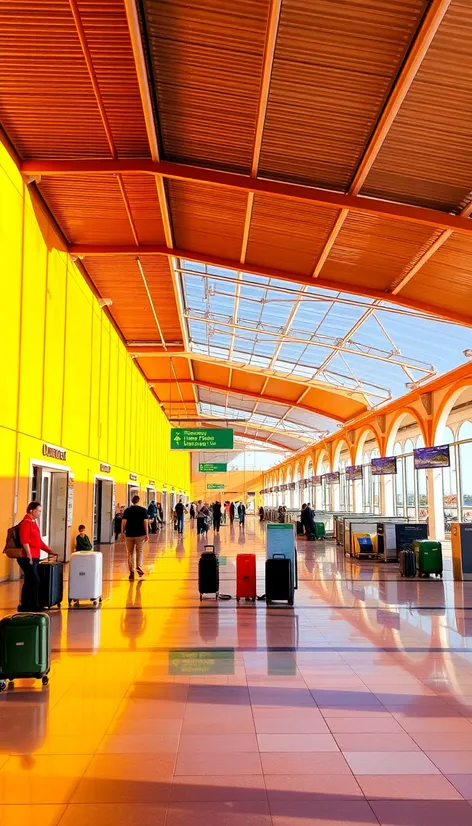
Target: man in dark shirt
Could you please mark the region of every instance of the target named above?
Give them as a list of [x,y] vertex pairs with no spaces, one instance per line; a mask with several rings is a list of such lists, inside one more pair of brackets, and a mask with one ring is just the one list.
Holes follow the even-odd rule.
[[135,552],[136,554],[136,568],[137,572],[140,577],[144,576],[144,571],[142,567],[143,561],[144,543],[148,541],[148,514],[146,508],[139,506],[140,497],[137,495],[132,496],[132,505],[125,510],[123,514],[122,525],[122,532],[125,538],[127,552],[129,571],[129,580],[135,579]]
[[181,534],[183,533],[184,521],[184,514],[188,511],[180,498],[179,501],[175,506],[175,511],[177,526],[178,533]]

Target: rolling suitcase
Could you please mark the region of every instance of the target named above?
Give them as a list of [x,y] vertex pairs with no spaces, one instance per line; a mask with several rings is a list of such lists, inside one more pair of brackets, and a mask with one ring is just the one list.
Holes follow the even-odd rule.
[[411,550],[402,550],[399,555],[399,559],[400,571],[402,577],[412,577],[416,576],[416,560],[415,553]]
[[256,554],[238,554],[236,558],[236,599],[238,603],[241,598],[256,600]]
[[296,534],[299,535],[303,535],[304,533],[304,528],[302,523],[299,519],[296,523]]
[[440,541],[426,540],[415,540],[412,544],[412,550],[415,554],[417,571],[420,577],[428,577],[431,573],[442,578],[443,569],[442,548]]
[[325,524],[322,522],[315,522],[315,535],[316,539],[320,540],[324,540],[325,539],[326,531]]
[[275,554],[266,560],[265,578],[266,590],[266,601],[267,605],[274,601],[287,601],[290,605],[294,605],[294,586],[291,560],[282,554]]
[[39,589],[38,604],[44,608],[48,609],[56,605],[60,609],[63,596],[63,564],[58,562],[46,562],[38,564]]
[[74,602],[78,604],[81,600],[91,601],[95,607],[102,601],[102,562],[103,558],[101,552],[85,551],[73,553],[70,560],[69,575],[69,607]]
[[[198,573],[198,586],[201,601],[204,594],[215,594],[217,601],[219,596],[219,561],[214,551],[213,545],[204,545],[204,551],[199,558]],[[212,550],[206,550],[211,548]]]
[[0,622],[0,691],[5,689],[7,680],[12,681],[17,678],[34,678],[42,680],[43,686],[48,683],[48,673],[50,669],[51,650],[50,645],[50,620],[48,615],[43,613],[22,613],[4,617]]

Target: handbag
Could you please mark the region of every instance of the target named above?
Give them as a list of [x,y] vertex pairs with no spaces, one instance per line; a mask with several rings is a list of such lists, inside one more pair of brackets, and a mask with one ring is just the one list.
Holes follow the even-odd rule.
[[24,558],[26,554],[21,543],[19,533],[20,523],[9,528],[7,532],[6,542],[4,547],[3,552],[8,558],[13,559]]

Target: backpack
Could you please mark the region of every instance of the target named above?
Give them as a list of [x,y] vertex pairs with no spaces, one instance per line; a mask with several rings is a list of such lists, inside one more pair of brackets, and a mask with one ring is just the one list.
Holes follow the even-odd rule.
[[24,557],[25,555],[20,538],[19,530],[21,522],[8,529],[5,546],[3,552],[9,559],[16,559]]

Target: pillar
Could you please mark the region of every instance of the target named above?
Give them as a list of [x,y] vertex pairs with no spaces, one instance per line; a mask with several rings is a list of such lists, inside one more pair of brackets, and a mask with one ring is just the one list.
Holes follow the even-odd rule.
[[434,468],[426,470],[428,502],[428,513],[429,533],[431,538],[438,540],[444,540],[445,536],[443,491],[442,472],[441,468]]
[[394,489],[394,477],[390,474],[389,476],[380,476],[380,494],[381,514],[385,516],[395,516]]

